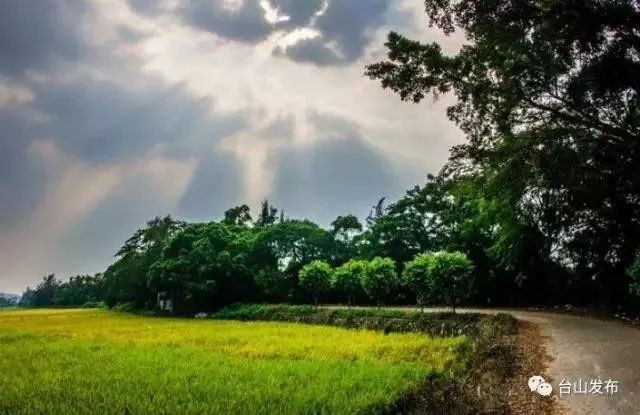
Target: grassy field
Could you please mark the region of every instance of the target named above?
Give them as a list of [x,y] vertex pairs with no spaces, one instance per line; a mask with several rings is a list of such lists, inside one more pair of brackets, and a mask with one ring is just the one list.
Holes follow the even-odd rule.
[[14,310],[0,312],[0,414],[59,414],[63,413],[140,414],[158,413],[219,414],[238,413],[249,414],[367,413],[388,411],[399,398],[415,390],[427,376],[444,376],[460,368],[461,354],[469,342],[463,337],[440,339],[414,334],[394,334],[295,324],[263,322],[204,321],[134,316],[101,310]]

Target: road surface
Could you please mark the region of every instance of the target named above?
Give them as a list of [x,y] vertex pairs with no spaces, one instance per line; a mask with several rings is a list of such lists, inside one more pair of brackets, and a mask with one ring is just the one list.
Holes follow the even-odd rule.
[[[551,383],[554,389],[554,395],[558,397],[562,409],[569,414],[591,414],[595,415],[614,414],[640,414],[640,329],[615,321],[553,313],[514,311],[508,311],[517,318],[535,323],[541,328],[542,334],[546,339],[546,350],[552,358],[550,365]],[[603,395],[588,393],[590,386],[586,386],[587,394],[575,394],[573,386],[571,395],[559,396],[559,385],[564,379],[574,384],[581,379],[587,383],[592,379],[601,379],[604,383],[602,389]],[[618,382],[618,392],[609,394],[605,389],[608,379]],[[613,386],[609,391],[614,392]]]
[[[563,413],[580,415],[584,414],[597,415],[627,414],[632,415],[640,415],[640,328],[627,325],[617,321],[555,313],[514,310],[482,309],[461,309],[460,312],[471,312],[488,313],[507,312],[520,319],[537,324],[541,329],[547,351],[552,359],[549,370],[552,377],[553,395],[557,397]],[[579,386],[579,381],[602,380],[602,395],[590,393],[584,394],[575,393],[573,385],[571,395],[559,395],[560,389],[559,384],[564,379]],[[614,394],[613,387],[609,388],[609,393],[605,390],[606,382],[610,379],[617,382],[618,389]],[[444,311],[444,309],[430,308],[430,312]]]

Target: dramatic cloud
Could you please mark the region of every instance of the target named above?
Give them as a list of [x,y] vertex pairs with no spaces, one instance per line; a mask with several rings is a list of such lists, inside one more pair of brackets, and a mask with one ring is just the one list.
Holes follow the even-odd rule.
[[354,213],[362,218],[381,196],[397,196],[401,188],[395,178],[387,160],[384,156],[367,144],[358,136],[339,138],[331,138],[318,141],[305,145],[293,147],[288,151],[281,153],[275,163],[277,170],[273,201],[277,206],[284,208],[287,215],[293,217],[310,216],[326,225],[339,215]]
[[6,75],[21,76],[28,69],[44,69],[57,61],[64,60],[78,60],[82,54],[84,46],[82,33],[83,29],[82,22],[83,17],[88,11],[87,5],[80,0],[68,0],[64,1],[54,0],[21,0],[4,3],[0,15],[0,71]]
[[169,8],[169,3],[165,0],[127,0],[129,7],[136,12],[146,15],[154,16],[160,14],[164,12]]
[[216,34],[223,38],[244,42],[254,43],[265,38],[273,29],[265,17],[265,10],[260,4],[259,0],[229,1],[191,0],[181,10],[186,21],[196,27]]
[[[461,142],[461,134],[446,120],[443,103],[405,104],[362,75],[364,64],[383,55],[383,39],[388,30],[402,30],[411,35],[426,33],[421,1],[355,0],[102,0],[21,0],[6,2],[0,15],[0,262],[0,291],[19,292],[46,273],[56,272],[58,276],[103,271],[122,242],[151,217],[168,214],[190,220],[219,219],[226,208],[246,202],[255,209],[263,198],[269,198],[289,216],[304,217],[326,224],[341,214],[354,213],[363,217],[380,196],[395,197],[441,167],[450,145]],[[450,50],[461,42],[447,39]]]
[[235,205],[243,203],[242,199],[245,179],[243,168],[239,161],[235,157],[225,154],[212,154],[200,159],[192,179],[180,201],[178,212],[181,217],[196,219],[208,218],[212,219],[221,217],[222,212]]
[[289,27],[304,27],[310,25],[314,16],[321,13],[326,4],[325,5],[326,0],[308,0],[304,1],[292,0],[271,0],[270,5],[276,9],[279,15],[286,16],[286,20],[285,20]]
[[239,117],[231,116],[227,118],[215,116],[208,100],[195,99],[178,86],[167,86],[160,82],[153,82],[142,88],[125,88],[114,83],[91,80],[80,80],[72,82],[36,88],[35,110],[48,115],[51,119],[46,125],[48,133],[59,140],[63,150],[90,162],[108,162],[125,158],[134,158],[149,152],[161,143],[171,151],[175,148],[197,150],[214,144],[218,138],[231,134],[243,124]]
[[386,23],[390,0],[369,0],[362,2],[350,0],[310,0],[306,1],[286,0],[190,0],[173,8],[143,0],[129,0],[130,8],[140,14],[155,16],[165,13],[178,15],[187,25],[214,34],[221,39],[249,44],[263,43],[271,34],[279,33],[285,41],[280,43],[273,48],[273,55],[277,57],[286,57],[298,62],[304,62],[323,66],[349,64],[361,57],[373,38],[373,33]]
[[328,0],[327,5],[314,21],[311,27],[317,31],[316,37],[301,39],[297,42],[287,46],[278,47],[274,52],[277,56],[287,56],[295,61],[313,63],[319,65],[330,65],[351,63],[363,55],[364,50],[372,38],[372,31],[385,24],[385,14],[389,5],[389,0],[371,0],[363,2],[357,2],[349,0]]

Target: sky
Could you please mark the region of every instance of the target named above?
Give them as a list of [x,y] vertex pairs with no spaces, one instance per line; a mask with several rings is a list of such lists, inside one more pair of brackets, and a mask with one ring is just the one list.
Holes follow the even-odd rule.
[[384,39],[391,29],[424,42],[438,41],[446,52],[453,53],[464,43],[459,34],[446,37],[429,25],[419,0],[21,0],[3,2],[0,18],[0,291],[19,293],[51,272],[60,277],[104,271],[121,244],[150,218],[168,214],[184,220],[216,220],[227,208],[245,203],[255,210],[266,197],[288,217],[307,218],[327,226],[337,215],[354,214],[363,219],[380,197],[395,199],[445,164],[450,146],[463,142],[463,135],[444,114],[453,97],[416,104],[406,103],[364,75],[364,65],[385,59]]

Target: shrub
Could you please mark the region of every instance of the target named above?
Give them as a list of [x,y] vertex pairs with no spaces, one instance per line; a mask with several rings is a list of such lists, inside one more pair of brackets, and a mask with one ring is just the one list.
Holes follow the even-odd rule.
[[427,254],[430,256],[428,272],[429,290],[432,295],[439,296],[445,300],[452,308],[454,313],[457,302],[471,295],[471,280],[473,268],[472,262],[468,259],[464,253],[458,252],[438,252]]
[[430,293],[430,286],[429,271],[432,264],[433,255],[428,254],[422,254],[416,256],[413,260],[406,263],[403,275],[403,281],[412,291],[415,294],[417,303],[421,306],[421,311],[424,311],[424,307]]
[[364,291],[372,300],[376,301],[379,308],[383,299],[388,296],[393,288],[397,283],[397,275],[394,261],[389,258],[376,257],[366,265],[364,272],[361,276],[361,284]]
[[366,262],[357,260],[350,260],[334,270],[331,282],[334,289],[347,295],[347,303],[350,308],[352,303],[352,299],[361,289],[361,280],[367,266]]
[[331,266],[325,262],[316,260],[304,266],[299,273],[299,279],[301,287],[310,293],[314,299],[314,303],[317,309],[318,299],[320,294],[329,290],[332,272]]

